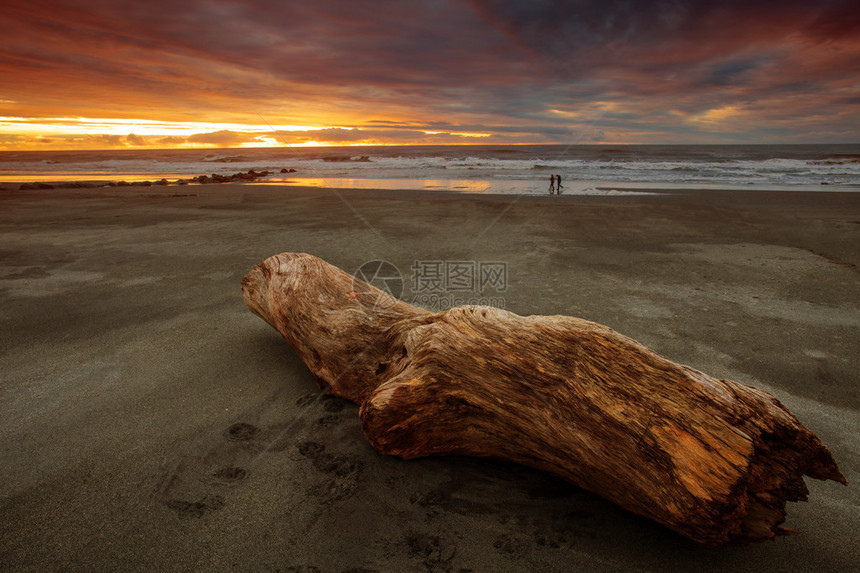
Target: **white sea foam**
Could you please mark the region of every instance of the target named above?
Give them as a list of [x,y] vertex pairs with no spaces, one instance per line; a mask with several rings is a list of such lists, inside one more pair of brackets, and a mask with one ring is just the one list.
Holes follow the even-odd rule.
[[442,186],[466,192],[486,192],[478,182],[488,182],[492,189],[528,188],[535,193],[546,193],[550,174],[561,174],[565,185],[583,192],[590,187],[626,188],[632,184],[660,188],[664,186],[726,186],[739,187],[836,190],[857,190],[860,183],[860,145],[812,145],[808,146],[552,146],[471,146],[323,148],[305,149],[141,150],[94,152],[0,152],[0,181],[160,179],[216,174],[225,175],[248,170],[275,172],[279,177],[281,169],[296,169],[295,176],[307,179],[418,181],[449,181]]

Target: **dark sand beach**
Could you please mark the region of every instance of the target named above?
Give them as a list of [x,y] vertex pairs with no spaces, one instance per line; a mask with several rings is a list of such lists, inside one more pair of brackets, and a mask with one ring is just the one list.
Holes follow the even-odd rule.
[[[860,193],[697,191],[623,197],[512,197],[381,191],[341,191],[232,184],[150,188],[8,191],[0,192],[0,484],[0,570],[399,571],[678,571],[848,571],[860,564],[860,268]],[[457,458],[405,461],[379,455],[364,441],[355,404],[319,395],[313,378],[275,331],[243,306],[240,278],[260,260],[283,251],[308,252],[352,273],[367,260],[386,260],[408,276],[415,260],[506,262],[508,287],[498,295],[508,310],[521,314],[569,314],[606,324],[680,363],[772,392],[829,447],[850,485],[809,481],[810,502],[789,504],[787,525],[801,534],[747,547],[706,548],[549,475],[507,463]]]

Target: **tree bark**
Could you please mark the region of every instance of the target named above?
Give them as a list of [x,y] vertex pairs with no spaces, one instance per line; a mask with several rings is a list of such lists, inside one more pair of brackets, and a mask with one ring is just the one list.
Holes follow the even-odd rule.
[[306,254],[285,253],[269,258],[249,272],[242,281],[246,306],[279,331],[328,392],[358,403],[365,436],[378,451],[407,459],[433,455],[463,455],[509,460],[543,470],[596,493],[630,511],[648,517],[704,545],[744,544],[794,532],[783,527],[786,501],[805,500],[808,492],[802,476],[847,483],[826,447],[772,395],[749,386],[715,378],[669,360],[605,326],[569,316],[522,316],[491,307],[463,306],[435,314],[399,301],[316,257]]

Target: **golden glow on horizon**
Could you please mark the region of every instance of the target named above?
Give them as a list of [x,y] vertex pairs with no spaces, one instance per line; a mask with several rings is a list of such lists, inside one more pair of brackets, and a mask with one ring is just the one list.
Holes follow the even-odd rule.
[[13,130],[25,134],[50,135],[85,135],[95,133],[117,135],[126,135],[131,131],[138,135],[175,136],[188,136],[208,132],[225,130],[248,133],[272,131],[300,131],[321,129],[314,126],[223,123],[207,122],[178,122],[138,119],[67,117],[45,118],[0,117],[0,130]]
[[242,147],[284,147],[285,145],[275,138],[271,136],[256,136],[253,141],[243,142],[239,145]]
[[483,133],[463,132],[452,132],[449,134],[456,136],[464,137],[481,138],[485,138],[490,137],[490,134]]
[[[73,149],[81,150],[137,148],[203,148],[282,147],[396,145],[427,144],[420,138],[432,135],[439,144],[468,144],[491,137],[490,133],[417,130],[421,135],[410,138],[392,138],[384,134],[380,135],[376,127],[360,128],[332,125],[316,126],[288,124],[216,122],[170,121],[142,119],[73,117],[54,117],[32,118],[12,116],[0,116],[0,150],[50,150]],[[367,137],[354,138],[356,133]]]

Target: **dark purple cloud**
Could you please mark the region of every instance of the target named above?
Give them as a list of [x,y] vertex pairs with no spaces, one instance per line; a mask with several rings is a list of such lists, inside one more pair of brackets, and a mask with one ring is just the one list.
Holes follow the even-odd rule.
[[[335,142],[355,142],[372,132],[377,140],[410,141],[435,122],[445,123],[448,133],[480,131],[504,140],[517,135],[523,141],[577,141],[604,132],[608,140],[657,141],[806,140],[859,140],[857,104],[860,69],[860,19],[855,2],[827,0],[817,2],[714,0],[637,2],[630,0],[459,0],[358,2],[345,0],[291,1],[90,1],[6,0],[0,19],[3,36],[0,51],[0,115],[118,117],[259,124],[259,115],[272,123],[341,127],[316,134]],[[239,141],[223,133],[224,145]]]

